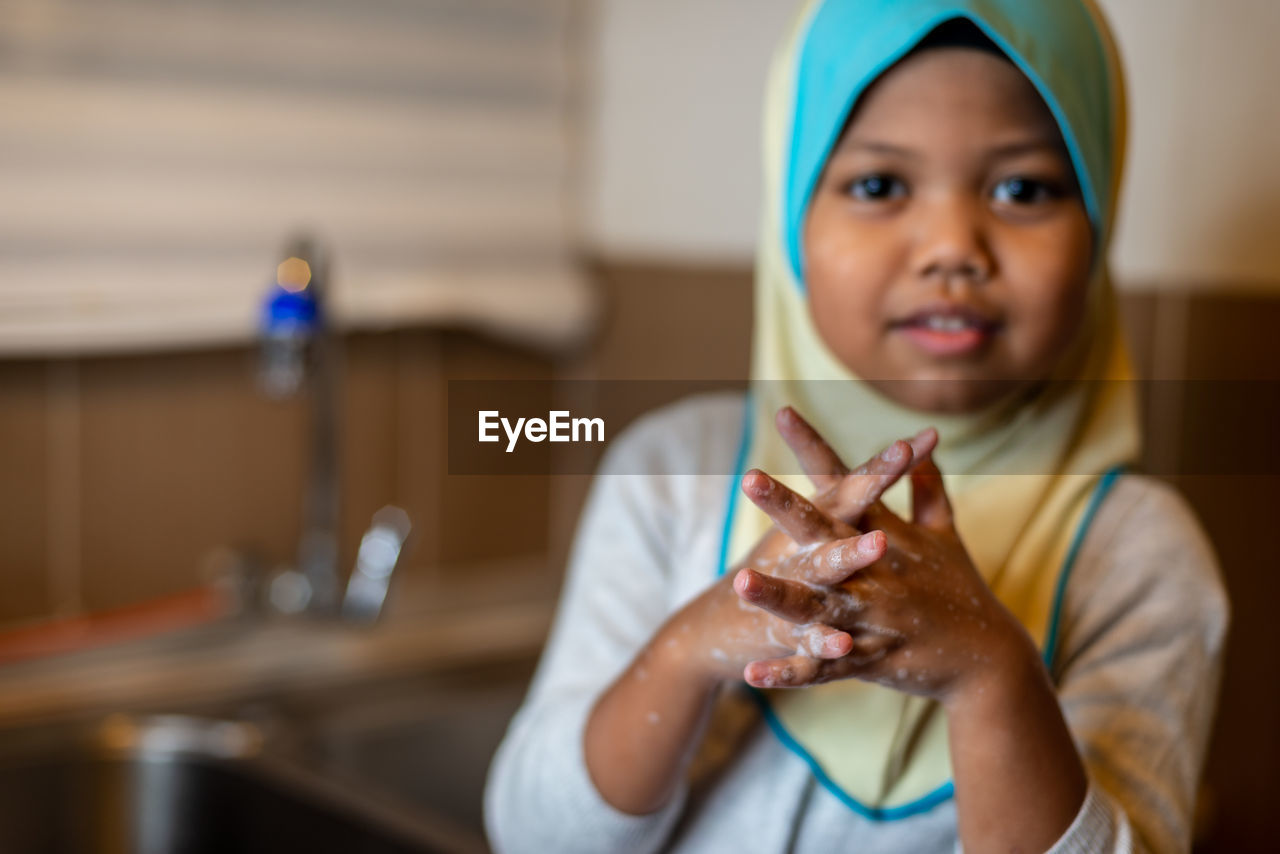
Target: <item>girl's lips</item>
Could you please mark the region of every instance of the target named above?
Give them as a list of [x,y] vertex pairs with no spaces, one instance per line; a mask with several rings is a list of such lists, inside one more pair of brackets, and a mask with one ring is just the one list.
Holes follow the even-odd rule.
[[982,349],[994,334],[994,329],[970,326],[957,330],[942,330],[930,328],[926,326],[911,325],[899,327],[913,344],[931,356],[952,357],[969,355]]
[[1000,323],[989,315],[970,306],[952,303],[939,303],[930,306],[894,324],[894,328],[904,333],[913,344],[927,354],[937,357],[960,357],[972,354],[983,348],[999,329]]

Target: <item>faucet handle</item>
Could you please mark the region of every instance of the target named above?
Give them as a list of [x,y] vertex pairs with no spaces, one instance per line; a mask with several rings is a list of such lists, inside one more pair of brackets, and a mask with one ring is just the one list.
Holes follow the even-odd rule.
[[371,527],[363,535],[358,551],[356,565],[350,577],[342,606],[342,617],[356,622],[373,623],[379,618],[387,595],[389,584],[403,553],[404,545],[411,530],[411,523],[405,510],[392,506],[387,506],[373,514]]

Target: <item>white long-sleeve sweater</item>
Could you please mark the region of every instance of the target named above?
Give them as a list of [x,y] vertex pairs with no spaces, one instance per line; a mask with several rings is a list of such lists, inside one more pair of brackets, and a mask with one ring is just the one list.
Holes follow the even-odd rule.
[[[593,787],[584,762],[583,737],[587,716],[598,698],[669,616],[713,583],[744,407],[741,394],[694,397],[649,414],[614,440],[596,477],[581,518],[556,622],[528,696],[512,723],[490,769],[485,807],[489,838],[500,854],[624,854],[631,851],[803,853],[953,852],[958,849],[954,800],[903,820],[875,821],[860,817],[816,782],[807,764],[762,725],[750,726],[708,784],[686,785],[657,813],[633,817],[610,806]],[[1063,710],[1089,774],[1089,793],[1077,817],[1051,852],[1172,852],[1188,850],[1195,793],[1215,703],[1229,609],[1214,555],[1191,510],[1174,490],[1149,478],[1125,474],[1108,493],[1085,536],[1064,595],[1058,651],[1052,668]],[[716,713],[708,739],[716,738],[718,722],[734,715]]]

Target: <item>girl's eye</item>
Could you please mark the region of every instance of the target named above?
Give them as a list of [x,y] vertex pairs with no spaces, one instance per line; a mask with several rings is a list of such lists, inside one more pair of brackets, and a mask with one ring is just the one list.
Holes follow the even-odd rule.
[[894,176],[885,174],[871,174],[857,178],[849,185],[848,192],[856,199],[863,201],[883,201],[898,198],[906,194],[906,186],[904,182]]
[[998,202],[1020,205],[1028,205],[1040,203],[1061,197],[1061,193],[1057,188],[1048,183],[1033,179],[1016,177],[1003,180],[997,184],[993,191],[993,197]]

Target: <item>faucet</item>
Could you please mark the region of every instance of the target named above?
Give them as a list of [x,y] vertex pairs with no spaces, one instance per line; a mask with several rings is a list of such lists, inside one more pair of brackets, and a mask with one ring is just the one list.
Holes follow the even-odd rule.
[[405,511],[389,506],[379,511],[364,536],[343,602],[339,602],[338,545],[339,496],[338,449],[339,419],[337,382],[341,358],[341,343],[333,328],[329,305],[328,258],[318,241],[305,235],[289,241],[264,303],[261,318],[259,386],[268,396],[282,400],[309,391],[310,458],[296,566],[275,572],[268,580],[266,591],[269,606],[281,613],[342,614],[345,618],[365,622],[376,621],[411,527]]

